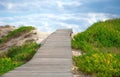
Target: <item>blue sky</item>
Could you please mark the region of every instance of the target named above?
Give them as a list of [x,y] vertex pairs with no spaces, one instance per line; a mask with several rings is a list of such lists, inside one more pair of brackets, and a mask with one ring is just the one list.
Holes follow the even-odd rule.
[[104,21],[108,19],[115,18],[119,18],[120,16],[120,0],[0,0],[0,25],[11,25],[15,26],[28,25],[34,26],[38,29],[42,31],[48,32],[52,32],[60,28],[73,28],[74,33],[75,32],[79,32],[83,31],[89,27],[89,26],[95,22],[100,21]]

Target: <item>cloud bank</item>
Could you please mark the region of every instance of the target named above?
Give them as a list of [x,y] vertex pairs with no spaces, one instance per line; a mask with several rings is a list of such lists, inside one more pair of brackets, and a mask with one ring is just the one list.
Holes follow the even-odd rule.
[[[119,6],[113,6],[109,5],[107,5],[107,6],[103,4],[104,8],[99,9],[100,7],[98,6],[91,6],[92,4],[96,3],[107,3],[112,2],[113,4],[113,5],[117,3],[113,1],[115,0],[104,0],[106,1],[96,0],[87,1],[79,0],[19,0],[21,1],[13,0],[1,0],[0,3],[0,25],[6,25],[6,24],[18,26],[25,25],[30,25],[34,26],[40,30],[42,31],[51,32],[55,31],[56,29],[63,28],[73,28],[74,33],[75,32],[79,32],[83,31],[89,27],[89,26],[95,22],[100,21],[104,21],[111,18],[116,18],[120,17],[119,12],[120,11],[113,11],[119,9]],[[115,7],[117,8],[110,11],[111,8],[115,8]],[[108,10],[106,12],[106,7]],[[98,8],[98,9],[97,11],[96,8]],[[108,7],[109,6],[109,9],[108,9]]]

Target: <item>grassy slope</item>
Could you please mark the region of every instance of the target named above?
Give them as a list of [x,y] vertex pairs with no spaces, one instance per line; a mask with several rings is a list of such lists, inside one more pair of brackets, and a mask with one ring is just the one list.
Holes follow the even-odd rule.
[[76,49],[80,49],[85,52],[87,53],[83,55],[78,57],[74,57],[73,59],[75,62],[76,66],[78,66],[78,69],[83,71],[83,72],[97,75],[99,77],[118,77],[120,76],[119,72],[120,72],[120,41],[120,19],[111,19],[113,20],[108,20],[104,22],[98,22],[94,24],[85,31],[86,32],[78,33],[77,36],[76,34],[72,40],[72,47]]
[[[0,75],[1,75],[15,68],[16,67],[20,66],[21,65],[30,60],[40,46],[41,45],[36,44],[38,43],[32,42],[24,42],[26,43],[21,46],[15,46],[9,49],[8,52],[9,53],[0,53]],[[25,33],[29,32],[34,29],[33,27],[29,26],[26,27],[24,26],[21,27],[12,31],[7,35],[2,38],[1,39],[1,44],[6,42],[13,38],[18,37]]]
[[79,33],[76,35],[74,37],[72,41],[72,47],[77,49],[81,49],[86,52],[91,51],[113,51],[119,53],[120,53],[120,19],[116,19],[112,20],[108,20],[104,22],[99,22],[94,24],[85,31],[86,32]]
[[19,28],[12,31],[8,33],[9,34],[0,39],[0,43],[6,42],[12,39],[13,38],[18,37],[25,33],[29,32],[34,29],[36,29],[34,27],[30,26],[21,26],[23,27],[19,27]]

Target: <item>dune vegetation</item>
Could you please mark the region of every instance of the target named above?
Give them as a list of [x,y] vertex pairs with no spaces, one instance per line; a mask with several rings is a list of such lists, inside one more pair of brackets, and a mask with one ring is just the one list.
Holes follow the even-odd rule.
[[[31,59],[36,52],[37,50],[40,46],[40,44],[35,43],[37,42],[30,41],[26,41],[23,45],[19,46],[14,46],[7,50],[9,51],[5,52],[2,52],[1,50],[0,55],[0,75],[2,75],[7,72],[14,69],[15,68],[25,63]],[[22,27],[21,27],[12,31],[2,38],[1,37],[1,41],[2,39],[1,44],[6,42],[13,38],[19,37],[20,36],[24,34],[25,33],[29,32],[34,29],[34,28],[30,26],[26,27],[24,26]]]
[[30,26],[23,26],[19,27],[19,28],[14,30],[10,32],[5,36],[0,39],[0,43],[6,42],[12,39],[13,38],[18,37],[22,35],[35,29],[34,27]]
[[85,31],[77,34],[73,37],[72,42],[72,48],[82,50],[83,55],[82,56],[74,57],[73,58],[74,61],[76,66],[77,66],[79,71],[83,71],[84,73],[93,75],[97,77],[120,77],[120,18],[116,19],[112,19],[104,21],[104,22],[102,21],[95,23]]
[[23,44],[25,45],[19,46],[15,46],[9,49],[7,53],[0,53],[0,75],[1,75],[15,68],[16,67],[17,67],[25,63],[31,59],[36,52],[37,50],[37,49],[41,46],[34,42],[30,42],[28,43]]

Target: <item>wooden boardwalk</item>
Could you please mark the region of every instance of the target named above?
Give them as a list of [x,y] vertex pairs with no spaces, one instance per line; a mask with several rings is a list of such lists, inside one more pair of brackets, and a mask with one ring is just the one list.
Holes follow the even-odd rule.
[[71,42],[71,38],[70,33],[71,35],[72,31],[71,29],[60,29],[56,31],[49,36],[41,47],[32,59],[32,60],[25,64],[20,67],[19,67],[14,70],[7,73],[0,77],[73,77],[71,70],[72,64],[72,59]]

